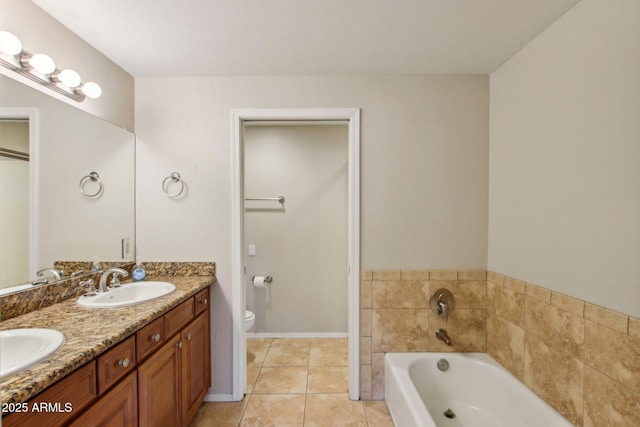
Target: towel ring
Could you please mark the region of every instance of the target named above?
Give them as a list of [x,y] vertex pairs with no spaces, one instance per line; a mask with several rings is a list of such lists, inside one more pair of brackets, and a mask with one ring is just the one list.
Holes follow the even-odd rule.
[[[87,175],[81,178],[79,185],[80,191],[83,195],[89,198],[93,198],[97,197],[102,193],[103,189],[103,184],[100,178],[98,172],[92,171]],[[87,183],[92,181],[96,181],[98,185],[98,190],[94,193],[88,193],[84,190]]]
[[[185,189],[185,184],[181,177],[181,175],[177,172],[173,172],[163,180],[162,187],[163,191],[171,198],[177,198],[182,195]],[[169,184],[172,182],[180,184],[180,191],[172,195],[169,191]]]

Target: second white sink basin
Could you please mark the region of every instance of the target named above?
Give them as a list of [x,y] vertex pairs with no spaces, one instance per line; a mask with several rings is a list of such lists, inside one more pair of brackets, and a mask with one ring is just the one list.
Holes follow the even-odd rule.
[[61,332],[51,329],[27,328],[16,329],[0,331],[0,378],[20,372],[37,363],[43,360],[56,351],[64,342],[64,336]]
[[124,284],[118,288],[113,289],[103,293],[98,293],[94,296],[89,296],[83,295],[78,300],[78,304],[82,306],[96,308],[105,308],[120,307],[138,304],[144,302],[164,296],[173,292],[176,288],[174,284],[168,282],[150,281],[143,281],[134,283]]

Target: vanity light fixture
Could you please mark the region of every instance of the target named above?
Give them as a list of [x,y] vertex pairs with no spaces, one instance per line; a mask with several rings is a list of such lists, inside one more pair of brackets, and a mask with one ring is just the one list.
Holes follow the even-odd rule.
[[96,82],[87,82],[83,84],[80,75],[73,69],[57,69],[53,59],[47,55],[40,53],[32,54],[24,50],[18,37],[8,31],[0,31],[0,65],[49,88],[57,93],[64,95],[78,102],[82,102],[86,98],[99,98],[102,93],[101,87]]

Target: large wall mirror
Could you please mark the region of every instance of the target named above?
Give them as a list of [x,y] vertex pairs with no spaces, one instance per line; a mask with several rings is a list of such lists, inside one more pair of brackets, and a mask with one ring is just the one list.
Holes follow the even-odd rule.
[[125,130],[5,76],[0,77],[0,294],[32,286],[34,281],[45,279],[50,283],[58,278],[51,271],[42,271],[62,262],[75,266],[64,272],[64,278],[87,268],[82,266],[95,262],[111,265],[133,261],[135,257],[135,134]]

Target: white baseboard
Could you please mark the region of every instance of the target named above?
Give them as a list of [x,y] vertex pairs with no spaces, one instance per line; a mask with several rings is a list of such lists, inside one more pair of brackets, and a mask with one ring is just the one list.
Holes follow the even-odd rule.
[[348,332],[331,332],[309,333],[283,332],[279,333],[275,332],[262,333],[258,333],[246,332],[246,339],[255,338],[321,338],[348,338]]
[[206,402],[229,402],[233,401],[232,396],[232,394],[219,394],[209,393],[211,394],[206,394],[203,400]]

